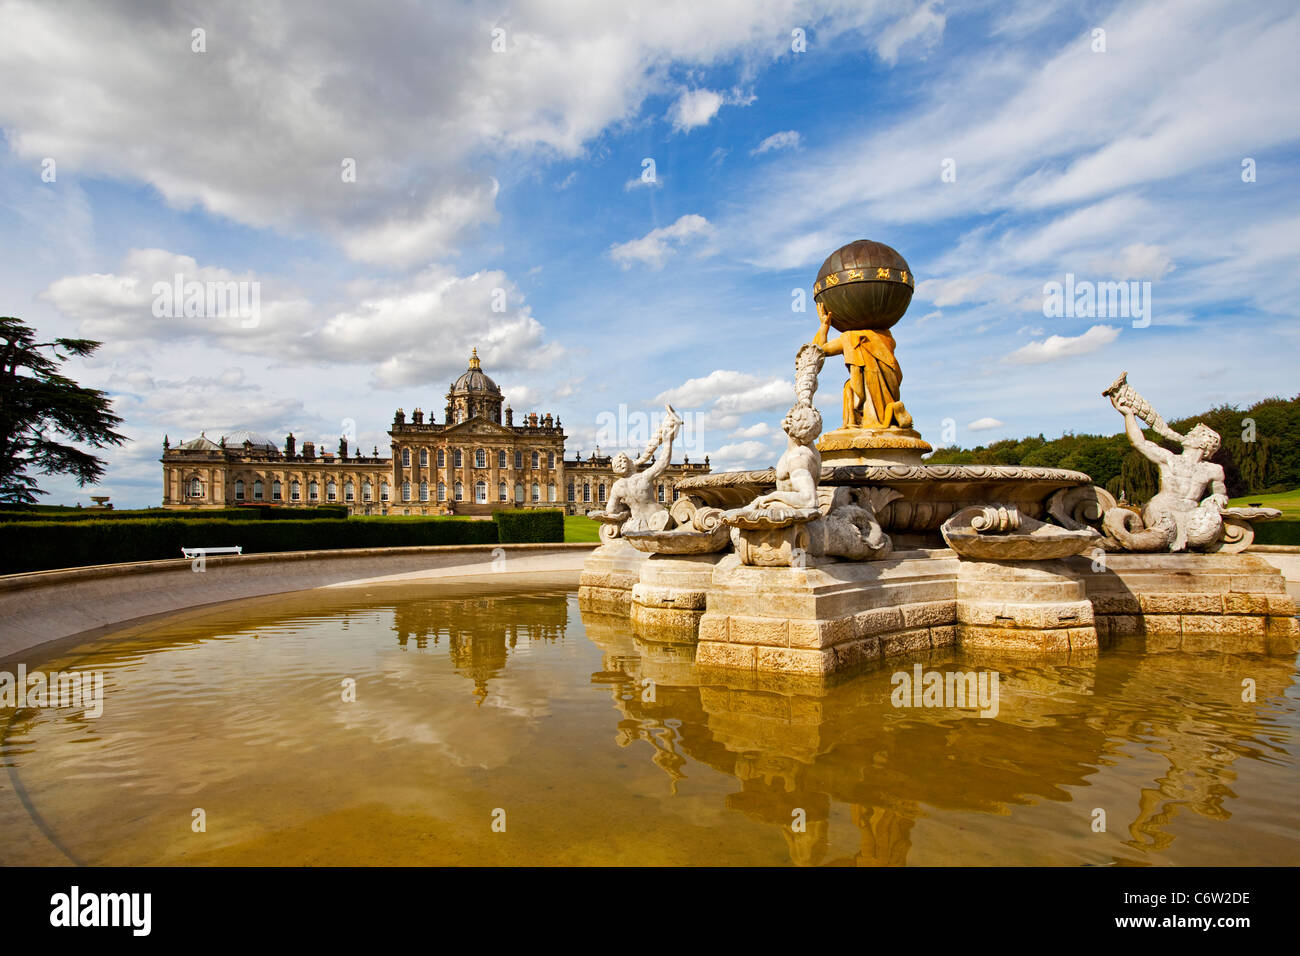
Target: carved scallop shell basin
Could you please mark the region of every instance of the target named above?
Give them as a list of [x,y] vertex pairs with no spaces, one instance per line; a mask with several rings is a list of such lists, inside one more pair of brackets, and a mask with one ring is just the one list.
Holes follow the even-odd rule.
[[[822,468],[821,484],[892,489],[901,496],[876,509],[878,519],[887,532],[923,536],[931,545],[943,546],[938,530],[944,521],[963,508],[981,505],[999,505],[1017,508],[1022,515],[1043,520],[1050,496],[1064,489],[1091,485],[1090,476],[1078,471],[1037,467],[923,464],[919,465],[853,465]],[[703,504],[726,509],[737,508],[775,489],[775,470],[768,469],[759,471],[725,472],[688,478],[677,483],[679,493],[699,499]]]

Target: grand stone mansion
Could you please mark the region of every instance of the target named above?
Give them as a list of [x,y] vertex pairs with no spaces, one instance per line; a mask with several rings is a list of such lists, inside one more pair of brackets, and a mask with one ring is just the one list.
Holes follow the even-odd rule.
[[[485,515],[504,508],[562,508],[570,515],[601,508],[615,479],[608,454],[565,460],[565,436],[559,417],[529,413],[517,424],[496,383],[483,371],[475,349],[467,370],[449,387],[443,424],[417,407],[408,419],[402,408],[396,411],[390,431],[392,458],[360,454],[342,437],[335,452],[304,441],[300,448],[290,433],[281,449],[265,437],[244,430],[213,440],[204,434],[173,447],[165,438],[163,451],[164,507],[180,509],[215,508],[254,504],[310,507],[325,504],[346,506],[352,515]],[[660,501],[675,500],[677,480],[709,472],[709,461],[693,463],[670,464],[657,488]]]

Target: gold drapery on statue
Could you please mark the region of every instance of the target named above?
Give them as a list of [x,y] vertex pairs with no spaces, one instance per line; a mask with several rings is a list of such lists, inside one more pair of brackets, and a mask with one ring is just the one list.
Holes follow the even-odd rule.
[[824,324],[815,341],[828,354],[843,354],[849,376],[844,387],[844,426],[869,429],[910,428],[913,420],[901,401],[901,368],[894,354],[895,340],[888,331],[862,330],[847,331],[829,342],[825,342],[826,328]]

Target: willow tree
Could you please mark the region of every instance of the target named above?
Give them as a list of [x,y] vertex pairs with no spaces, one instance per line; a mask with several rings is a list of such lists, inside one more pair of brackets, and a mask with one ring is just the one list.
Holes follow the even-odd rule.
[[60,372],[68,356],[89,356],[102,344],[90,339],[56,338],[48,342],[37,342],[35,331],[17,318],[0,317],[0,503],[31,504],[42,494],[32,473],[72,475],[82,487],[97,482],[104,474],[105,462],[79,445],[97,449],[124,443],[128,438],[114,430],[123,420],[112,412],[111,402],[105,392],[81,386]]

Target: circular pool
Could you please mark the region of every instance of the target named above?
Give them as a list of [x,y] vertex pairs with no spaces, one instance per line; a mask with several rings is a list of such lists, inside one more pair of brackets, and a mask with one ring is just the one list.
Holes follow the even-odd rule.
[[[103,674],[102,714],[46,706],[0,709],[5,770],[0,779],[3,864],[321,865],[354,864],[1107,864],[1294,865],[1300,862],[1300,835],[1292,824],[1300,800],[1299,715],[1295,661],[1215,655],[1111,653],[1080,662],[1026,665],[951,652],[898,660],[828,682],[700,670],[686,647],[637,643],[626,620],[581,613],[570,585],[535,588],[484,580],[322,589],[228,603],[131,626],[47,657],[25,656],[27,671]],[[996,706],[933,706],[899,687],[931,672],[981,674],[998,683]],[[1246,678],[1255,682],[1256,700],[1242,701]]]

